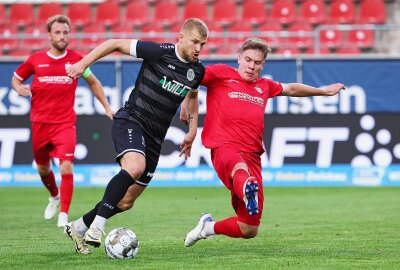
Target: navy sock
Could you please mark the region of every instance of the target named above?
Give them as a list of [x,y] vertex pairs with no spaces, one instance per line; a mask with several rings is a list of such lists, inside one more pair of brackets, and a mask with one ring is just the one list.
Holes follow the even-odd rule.
[[118,174],[114,176],[108,184],[105,191],[103,198],[96,214],[107,219],[117,213],[119,213],[117,209],[117,205],[120,201],[125,195],[130,186],[135,182],[133,178],[125,170],[121,170]]

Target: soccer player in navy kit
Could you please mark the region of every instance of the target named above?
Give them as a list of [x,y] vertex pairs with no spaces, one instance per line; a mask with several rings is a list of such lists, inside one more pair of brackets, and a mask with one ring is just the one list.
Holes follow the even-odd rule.
[[[80,61],[67,69],[68,75],[74,79],[82,75],[86,67],[103,57],[115,51],[144,59],[134,87],[128,101],[115,115],[112,130],[112,136],[117,153],[116,161],[121,165],[121,171],[111,179],[107,186],[102,200],[90,211],[77,220],[68,224],[65,230],[74,242],[76,252],[83,254],[90,253],[87,244],[97,247],[100,246],[106,220],[116,214],[129,209],[145,189],[150,182],[157,165],[162,144],[171,121],[182,101],[187,97],[187,111],[190,116],[189,130],[181,145],[181,154],[188,158],[197,132],[198,104],[197,90],[204,76],[205,69],[198,59],[200,52],[207,41],[208,29],[204,22],[195,18],[185,20],[179,35],[179,40],[177,44],[161,44],[149,41],[114,39],[102,43]],[[127,195],[128,199],[121,201]]]

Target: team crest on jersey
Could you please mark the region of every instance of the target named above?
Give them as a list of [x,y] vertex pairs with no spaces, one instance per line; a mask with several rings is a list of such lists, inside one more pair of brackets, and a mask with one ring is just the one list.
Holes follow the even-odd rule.
[[262,89],[258,86],[255,86],[255,89],[258,93],[262,93]]
[[187,78],[189,81],[193,81],[194,77],[195,79],[195,74],[193,70],[191,69],[190,68],[187,72]]
[[65,64],[65,69],[66,69],[72,66],[72,64],[68,63]]

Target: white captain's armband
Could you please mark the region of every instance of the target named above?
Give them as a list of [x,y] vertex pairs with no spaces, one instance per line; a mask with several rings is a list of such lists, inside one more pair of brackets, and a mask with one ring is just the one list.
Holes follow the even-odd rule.
[[130,49],[130,55],[134,57],[137,57],[137,52],[136,48],[138,40],[137,39],[133,39],[131,40]]
[[285,92],[288,86],[287,85],[282,83],[281,86],[282,84],[282,89],[283,89],[281,93],[282,96]]

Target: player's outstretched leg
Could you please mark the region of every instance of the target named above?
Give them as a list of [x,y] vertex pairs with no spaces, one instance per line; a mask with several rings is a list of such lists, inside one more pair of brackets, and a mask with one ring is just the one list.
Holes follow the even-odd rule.
[[57,196],[49,198],[49,202],[46,208],[44,213],[44,217],[46,220],[50,220],[51,219],[57,214],[58,210],[58,206],[60,202],[60,198],[58,194]]
[[248,212],[251,215],[255,215],[259,213],[258,202],[258,191],[259,189],[257,181],[254,177],[249,177],[245,182],[243,186],[244,201]]
[[90,227],[86,232],[84,236],[84,239],[86,243],[92,246],[97,248],[101,245],[102,241],[102,235],[105,235],[105,232],[102,230],[98,228],[94,227]]
[[207,222],[213,222],[213,220],[210,213],[203,213],[200,217],[199,221],[196,227],[187,234],[183,244],[187,247],[194,245],[197,241],[201,239],[205,239],[209,238],[206,234],[204,230],[204,228]]
[[84,236],[82,235],[80,235],[74,230],[72,221],[65,226],[64,231],[71,239],[74,243],[76,252],[80,254],[86,254],[84,255],[90,254],[90,251],[88,247],[86,241],[85,243]]

